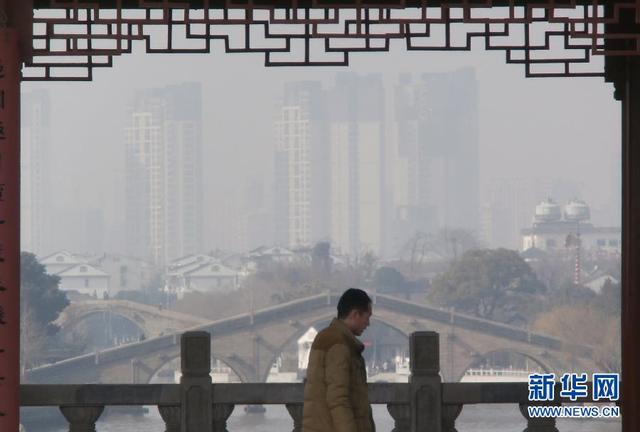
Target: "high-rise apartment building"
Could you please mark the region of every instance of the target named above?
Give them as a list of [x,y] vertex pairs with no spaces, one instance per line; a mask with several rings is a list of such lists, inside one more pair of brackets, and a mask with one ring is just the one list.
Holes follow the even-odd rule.
[[159,266],[185,255],[200,252],[202,248],[202,187],[201,86],[197,83],[185,83],[161,88],[137,91],[129,109],[127,126],[125,131],[126,153],[126,237],[128,253],[134,256],[151,260]]
[[461,228],[477,231],[479,223],[479,204],[478,105],[477,86],[474,69],[465,68],[451,72],[422,74],[416,81],[410,74],[402,74],[395,90],[395,116],[397,133],[398,155],[397,177],[400,186],[396,193],[396,241],[402,241],[417,231],[432,232],[445,228]]
[[305,81],[285,83],[283,96],[275,120],[276,137],[275,150],[275,223],[276,243],[289,247],[308,246],[325,237],[328,231],[328,146],[326,140],[327,130],[326,125],[324,95],[320,82]]
[[323,90],[319,82],[292,82],[286,84],[276,123],[275,180],[275,222],[277,242],[288,247],[309,246],[320,240],[330,240],[333,248],[341,253],[354,254],[369,251],[380,253],[383,246],[383,199],[382,188],[384,177],[384,91],[381,77],[377,75],[361,76],[350,73],[341,73],[336,76],[335,86],[328,90]]
[[40,255],[50,252],[50,246],[48,242],[50,226],[48,222],[51,218],[51,212],[50,167],[51,160],[50,139],[50,112],[49,93],[43,89],[22,94],[21,132],[21,249]]
[[385,131],[385,103],[383,82],[380,75],[359,76],[353,73],[339,73],[336,77],[335,87],[329,92],[329,100],[330,184],[330,238],[333,246],[342,253],[353,255],[369,251],[379,254],[383,251],[383,203]]

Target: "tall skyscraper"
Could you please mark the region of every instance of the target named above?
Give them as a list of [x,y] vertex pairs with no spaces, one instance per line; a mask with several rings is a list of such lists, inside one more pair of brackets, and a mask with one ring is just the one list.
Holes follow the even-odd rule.
[[330,236],[333,246],[342,253],[355,254],[370,251],[380,254],[383,248],[383,201],[385,132],[384,91],[381,75],[359,76],[353,73],[339,73],[336,77],[336,83],[329,96],[329,127],[331,187],[330,210]]
[[275,123],[276,134],[275,153],[275,221],[276,243],[289,247],[308,246],[325,237],[328,231],[328,146],[326,140],[326,125],[324,95],[320,82],[303,81],[286,83]]
[[22,94],[21,133],[21,249],[40,255],[50,252],[51,245],[48,244],[51,214],[46,213],[51,211],[50,168],[51,159],[50,140],[50,112],[49,93],[43,89]]
[[134,256],[151,260],[159,266],[185,255],[200,252],[202,248],[202,189],[201,86],[197,83],[184,83],[160,88],[138,91],[129,109],[126,131],[126,214],[127,252]]
[[372,251],[379,254],[383,247],[383,209],[384,153],[385,124],[384,117],[384,91],[380,75],[359,76],[352,73],[341,73],[336,76],[335,86],[329,90],[323,90],[319,82],[292,82],[285,85],[284,94],[276,122],[275,181],[275,222],[277,243],[291,247],[310,246],[321,240],[329,240],[336,251],[351,254]]
[[414,81],[410,74],[402,74],[395,90],[395,111],[398,146],[398,176],[403,182],[397,194],[396,226],[400,232],[395,236],[400,241],[418,231],[433,232],[443,228],[461,228],[477,231],[479,224],[479,202],[478,113],[477,86],[474,69],[464,68],[453,72],[422,74],[419,80]]

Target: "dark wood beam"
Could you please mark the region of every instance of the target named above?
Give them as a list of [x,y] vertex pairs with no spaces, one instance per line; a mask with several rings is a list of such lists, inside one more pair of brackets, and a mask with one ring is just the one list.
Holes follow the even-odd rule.
[[623,88],[618,90],[622,100],[622,253],[622,388],[622,416],[624,432],[640,431],[640,267],[639,263],[640,253],[640,58],[627,58]]
[[[39,9],[57,8],[64,7],[65,0],[33,0],[34,8]],[[257,6],[273,6],[282,8],[291,7],[292,0],[254,0],[253,4]],[[100,3],[100,7],[107,9],[116,7],[118,1],[114,0],[81,0],[80,3],[93,4]],[[348,8],[352,7],[357,3],[356,0],[327,0],[324,2],[332,6],[339,5],[341,7]],[[174,3],[189,4],[191,9],[201,9],[204,3],[203,0],[174,0]],[[395,2],[387,0],[366,0],[367,6],[378,7],[388,7]],[[121,0],[122,8],[133,9],[140,8],[139,0]],[[396,0],[399,7],[418,7],[422,5],[422,1],[418,0],[406,0],[403,6]],[[436,7],[457,2],[445,1],[428,1],[428,7]],[[208,3],[215,8],[222,7],[227,3],[223,0],[212,0]],[[296,6],[302,8],[311,6],[313,1],[307,0],[299,0]],[[493,0],[492,6],[507,6],[512,2],[503,0]],[[531,2],[520,0],[515,0],[513,3],[517,6],[524,6]],[[487,0],[478,0],[470,3],[474,3],[481,7],[486,6]],[[576,0],[576,4],[584,4],[589,5],[593,3],[591,0]],[[572,3],[571,1],[555,1],[556,6],[562,6],[563,3],[568,5]],[[72,1],[67,0],[69,9],[74,7]],[[240,1],[234,0],[234,4],[243,3]],[[616,3],[612,1],[604,1],[603,3]]]

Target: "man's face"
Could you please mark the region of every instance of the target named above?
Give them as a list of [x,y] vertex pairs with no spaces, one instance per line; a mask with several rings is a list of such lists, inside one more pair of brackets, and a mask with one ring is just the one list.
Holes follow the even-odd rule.
[[360,336],[369,325],[370,323],[370,318],[372,315],[372,307],[370,303],[367,311],[362,311],[355,309],[351,311],[351,322],[350,329],[356,336]]

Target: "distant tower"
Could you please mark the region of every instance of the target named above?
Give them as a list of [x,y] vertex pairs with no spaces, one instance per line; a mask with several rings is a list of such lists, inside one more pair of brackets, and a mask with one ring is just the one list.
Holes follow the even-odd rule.
[[578,231],[577,237],[576,254],[575,260],[574,281],[574,285],[580,285],[581,277],[581,252],[579,228]]
[[275,192],[275,220],[276,242],[286,247],[310,246],[316,241],[326,236],[328,229],[328,147],[326,141],[326,125],[324,115],[324,97],[320,82],[308,81],[286,83],[275,122],[276,142],[274,156]]
[[22,94],[21,155],[21,249],[40,255],[48,252],[47,233],[51,230],[47,222],[51,219],[46,212],[51,210],[50,167],[51,160],[50,137],[50,105],[48,92],[43,89]]
[[202,184],[201,89],[198,83],[186,83],[137,92],[130,107],[126,129],[126,213],[127,251],[130,255],[151,260],[158,265],[163,265],[176,258],[201,251],[202,227]]
[[433,232],[442,228],[462,228],[476,231],[479,227],[479,196],[478,91],[474,68],[466,68],[446,73],[424,73],[416,80],[408,74],[403,74],[395,88],[395,111],[398,146],[398,173],[402,172],[404,185],[400,185],[404,196],[397,203],[396,229],[403,231],[400,236],[412,236],[416,231]]
[[383,234],[384,220],[384,167],[385,135],[384,90],[381,76],[376,74],[360,76],[354,73],[339,73],[336,77],[336,84],[329,94],[329,111],[330,123],[329,130],[331,186],[330,208],[331,212],[331,225],[330,236],[332,244],[343,253],[354,255],[368,250],[380,255],[384,248]]
[[590,218],[590,209],[588,205],[582,201],[577,200],[573,200],[565,206],[565,220],[576,223],[576,252],[575,259],[574,282],[575,285],[580,285],[581,281],[581,246],[580,227],[580,223],[588,221]]

